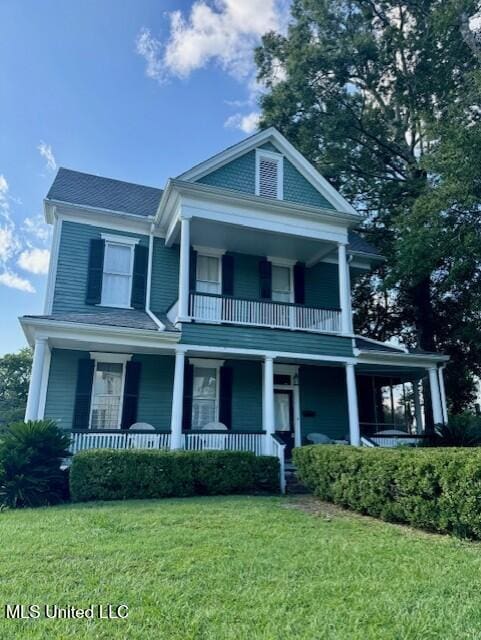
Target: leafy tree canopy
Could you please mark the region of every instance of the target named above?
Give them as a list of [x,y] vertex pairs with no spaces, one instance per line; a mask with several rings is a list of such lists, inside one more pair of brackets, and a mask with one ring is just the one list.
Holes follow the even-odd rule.
[[28,393],[28,389],[32,362],[32,351],[28,348],[24,348],[16,353],[6,355],[0,358],[0,425],[20,420],[24,417]]

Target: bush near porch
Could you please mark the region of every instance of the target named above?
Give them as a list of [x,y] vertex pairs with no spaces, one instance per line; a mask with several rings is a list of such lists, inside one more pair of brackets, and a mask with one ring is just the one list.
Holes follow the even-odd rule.
[[300,479],[319,497],[356,511],[390,521],[406,523],[424,529],[475,539],[481,539],[481,449],[446,448],[432,449],[369,449],[324,445],[316,445],[294,450],[294,459]]
[[173,452],[145,450],[118,450],[104,449],[84,451],[74,456],[70,472],[70,493],[73,501],[134,499],[262,492],[275,493],[279,491],[279,462],[276,457],[258,456],[250,452],[219,451]]

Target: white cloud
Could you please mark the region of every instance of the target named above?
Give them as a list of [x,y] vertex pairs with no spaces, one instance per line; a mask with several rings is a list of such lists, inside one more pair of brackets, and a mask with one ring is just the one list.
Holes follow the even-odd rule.
[[242,115],[240,112],[231,116],[225,121],[224,126],[228,128],[233,128],[238,129],[248,134],[253,134],[258,128],[259,124],[260,112],[252,112],[246,115]]
[[51,145],[46,144],[45,142],[41,141],[37,148],[41,156],[45,159],[47,168],[52,172],[57,169],[57,165],[52,149]]
[[31,293],[35,293],[35,290],[31,283],[26,279],[23,278],[8,270],[7,270],[0,274],[0,283],[10,288],[13,288],[24,292]]
[[2,174],[0,174],[0,193],[5,194],[8,190],[8,183],[4,175]]
[[9,260],[20,247],[20,243],[15,234],[13,225],[10,221],[0,226],[0,262],[5,263]]
[[33,249],[26,249],[20,253],[17,264],[23,269],[34,274],[47,274],[48,272],[50,253],[48,249],[31,248]]
[[149,29],[143,28],[138,35],[136,42],[136,51],[146,59],[146,76],[162,81],[169,76],[187,78],[193,71],[203,68],[211,63],[216,63],[228,73],[241,80],[249,79],[254,71],[253,50],[259,43],[262,35],[270,31],[285,31],[290,0],[217,0],[215,4],[204,0],[197,0],[191,7],[190,14],[186,15],[177,10],[168,14],[170,22],[169,38],[163,43],[153,37]]
[[22,225],[22,231],[27,234],[39,240],[44,244],[48,243],[50,239],[51,235],[51,227],[45,223],[43,215],[39,214],[38,215],[30,217],[25,218]]

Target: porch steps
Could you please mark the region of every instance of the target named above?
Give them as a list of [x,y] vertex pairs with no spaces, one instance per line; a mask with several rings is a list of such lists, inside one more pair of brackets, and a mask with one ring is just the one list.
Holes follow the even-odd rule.
[[296,474],[296,467],[292,463],[288,462],[285,465],[286,494],[306,494],[310,493],[309,489],[303,484],[299,480]]

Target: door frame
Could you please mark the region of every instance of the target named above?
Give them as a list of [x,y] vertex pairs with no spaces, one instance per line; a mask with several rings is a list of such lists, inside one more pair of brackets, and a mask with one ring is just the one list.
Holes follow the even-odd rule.
[[293,406],[293,415],[294,447],[300,447],[302,442],[301,432],[300,411],[299,377],[299,365],[278,364],[274,363],[274,374],[289,375],[291,378],[291,383],[288,385],[274,385],[274,390],[288,390],[292,392]]

